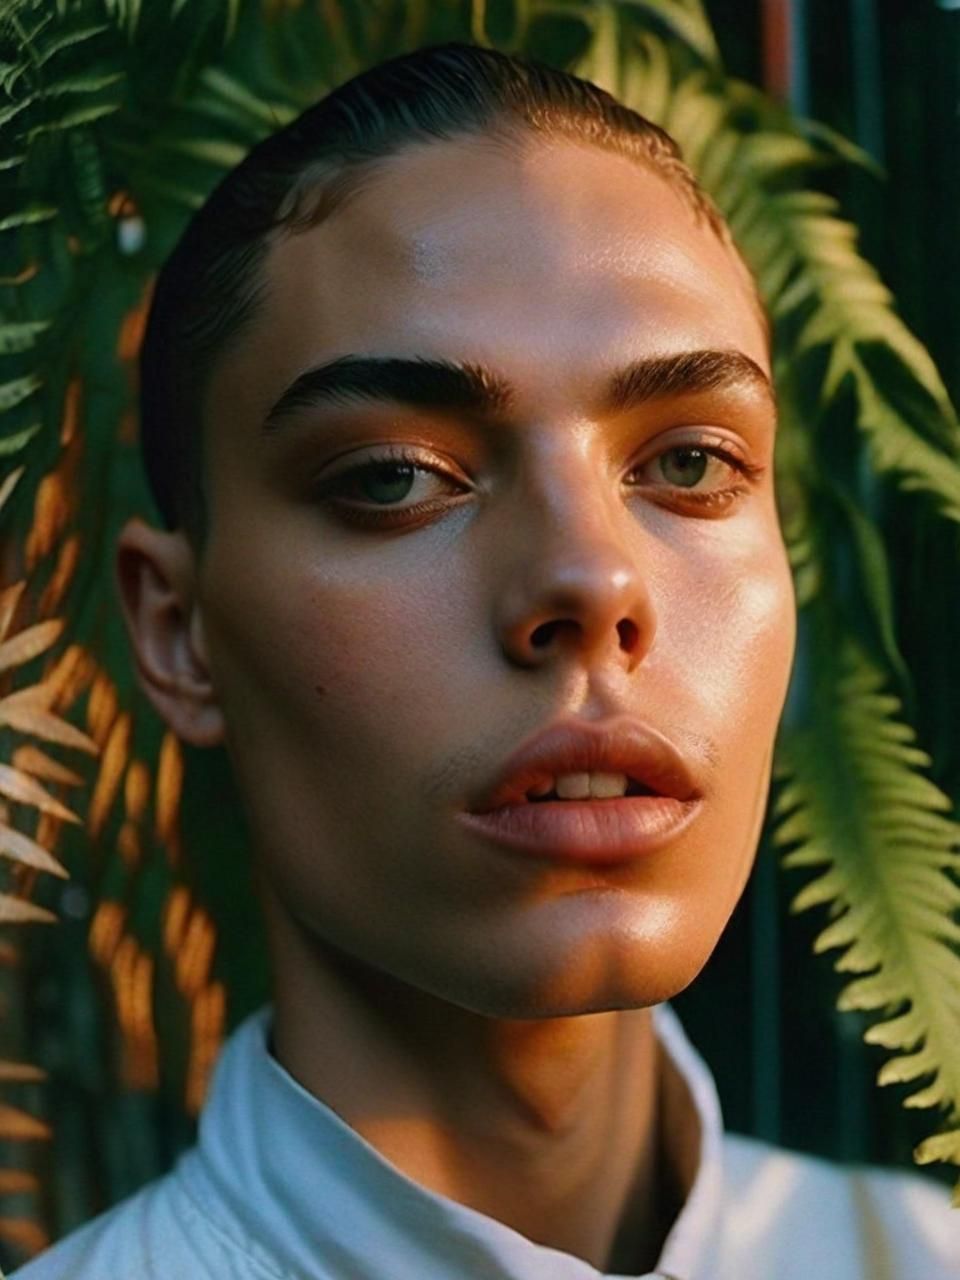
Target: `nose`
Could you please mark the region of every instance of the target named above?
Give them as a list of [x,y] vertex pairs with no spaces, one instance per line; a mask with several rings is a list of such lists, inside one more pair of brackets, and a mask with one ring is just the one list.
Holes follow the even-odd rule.
[[631,672],[652,648],[656,630],[656,616],[647,578],[638,559],[639,534],[634,524],[632,538],[603,512],[591,511],[586,500],[552,512],[546,529],[541,522],[524,541],[529,549],[514,561],[500,598],[498,625],[502,649],[512,662],[530,668],[556,661],[560,653],[586,664],[610,663]]

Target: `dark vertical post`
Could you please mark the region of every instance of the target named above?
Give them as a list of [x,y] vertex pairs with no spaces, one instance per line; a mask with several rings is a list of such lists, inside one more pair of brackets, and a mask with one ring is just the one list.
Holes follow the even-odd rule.
[[854,102],[856,141],[879,163],[884,163],[883,105],[876,8],[876,0],[850,0],[851,43],[853,56]]
[[807,114],[809,110],[808,22],[808,0],[762,0],[764,84],[769,93],[787,103],[799,114]]
[[[751,984],[753,1129],[756,1135],[775,1143],[781,1140],[782,1053],[781,1016],[782,993],[781,985],[780,868],[773,848],[763,842],[753,873],[751,905]],[[801,115],[809,113],[809,77],[807,47],[807,0],[762,0],[764,81],[766,89]]]

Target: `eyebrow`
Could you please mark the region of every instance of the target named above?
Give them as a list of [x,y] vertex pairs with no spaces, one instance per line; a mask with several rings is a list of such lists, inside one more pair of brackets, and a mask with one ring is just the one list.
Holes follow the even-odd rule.
[[[517,393],[508,381],[487,365],[430,358],[346,355],[314,367],[299,375],[272,406],[262,424],[263,435],[275,435],[298,410],[323,406],[345,400],[379,403],[400,403],[414,408],[455,410],[493,418],[508,415],[517,403]],[[594,410],[600,416],[623,412],[657,398],[702,393],[745,385],[763,393],[776,408],[775,391],[769,378],[755,361],[738,350],[693,350],[641,358],[612,373]]]

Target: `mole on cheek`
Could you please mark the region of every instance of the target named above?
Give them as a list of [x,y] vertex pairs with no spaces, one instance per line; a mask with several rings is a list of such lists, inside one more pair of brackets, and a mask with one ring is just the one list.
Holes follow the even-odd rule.
[[317,694],[322,696],[327,693],[327,688],[321,684],[316,684],[314,687]]

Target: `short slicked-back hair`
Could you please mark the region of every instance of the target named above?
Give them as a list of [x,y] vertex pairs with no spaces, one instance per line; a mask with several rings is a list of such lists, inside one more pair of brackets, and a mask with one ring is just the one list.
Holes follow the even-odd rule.
[[203,462],[203,400],[214,362],[255,318],[264,283],[264,261],[274,237],[315,228],[357,194],[382,161],[412,144],[484,135],[518,150],[533,137],[573,140],[630,158],[663,177],[725,244],[734,247],[724,220],[683,161],[677,144],[663,130],[592,83],[556,68],[478,45],[454,42],[426,47],[383,62],[348,80],[257,146],[218,184],[189,223],[156,279],[140,357],[140,434],[147,479],[166,528],[182,528],[197,551],[203,550],[209,525]]

